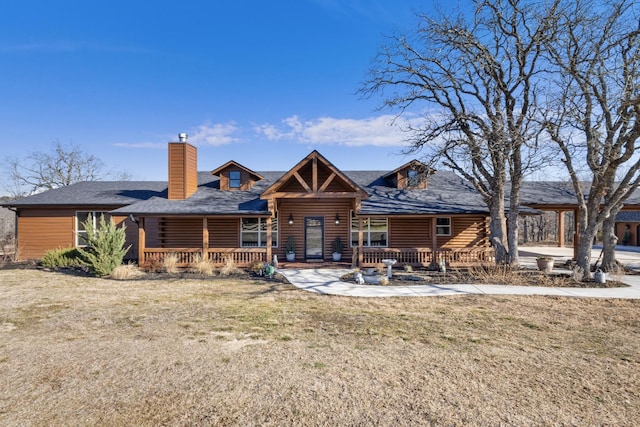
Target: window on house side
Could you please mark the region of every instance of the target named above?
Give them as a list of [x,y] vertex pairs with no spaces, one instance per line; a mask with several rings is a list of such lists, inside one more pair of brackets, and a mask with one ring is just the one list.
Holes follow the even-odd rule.
[[229,187],[232,188],[240,188],[241,186],[241,176],[240,171],[230,171],[229,174]]
[[76,236],[76,246],[81,247],[86,247],[87,245],[86,241],[87,231],[84,226],[84,223],[91,217],[93,228],[95,231],[98,227],[101,215],[104,215],[105,221],[110,221],[111,216],[108,212],[96,211],[77,211],[76,214],[76,228],[75,232]]
[[[388,243],[387,239],[388,233],[388,222],[387,218],[363,218],[363,247],[386,247]],[[351,247],[358,247],[358,219],[354,216],[352,216],[351,223]]]
[[[267,222],[266,218],[241,218],[241,247],[265,247],[267,242]],[[277,247],[278,237],[278,222],[277,218],[272,218],[272,247]]]
[[436,235],[439,236],[450,236],[451,234],[451,218],[436,218]]

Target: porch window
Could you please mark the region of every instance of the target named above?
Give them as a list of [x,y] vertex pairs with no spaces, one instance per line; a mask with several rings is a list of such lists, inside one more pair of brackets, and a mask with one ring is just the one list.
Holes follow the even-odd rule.
[[[368,217],[362,219],[363,223],[363,247],[386,247],[388,243],[387,239],[388,233],[388,222],[387,218],[374,218]],[[351,224],[351,247],[358,247],[358,219],[352,213]]]
[[436,235],[439,236],[451,236],[451,218],[436,218]]
[[[241,233],[241,247],[265,247],[267,243],[267,218],[241,218],[241,228],[240,235]],[[272,218],[272,246],[277,248],[278,236],[278,218]]]
[[241,186],[241,175],[240,171],[235,170],[229,172],[229,188],[240,188]]
[[87,234],[87,231],[84,227],[84,223],[86,223],[89,218],[91,218],[94,231],[98,228],[100,217],[104,215],[105,221],[111,221],[111,216],[108,212],[100,211],[77,211],[76,214],[76,224],[75,228],[76,240],[76,246],[81,247],[87,246],[86,238]]

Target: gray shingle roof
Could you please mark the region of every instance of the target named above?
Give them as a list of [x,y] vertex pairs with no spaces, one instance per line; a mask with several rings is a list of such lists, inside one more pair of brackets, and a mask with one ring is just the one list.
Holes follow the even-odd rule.
[[[428,190],[404,190],[389,187],[387,182],[382,178],[386,171],[346,171],[343,173],[367,191],[370,197],[362,202],[361,214],[374,215],[479,213],[486,213],[487,209],[477,192],[465,181],[451,172],[438,172],[430,178]],[[220,191],[217,177],[200,185],[197,192],[187,200],[169,200],[157,197],[115,210],[114,213],[145,215],[161,214],[166,215],[183,215],[268,214],[267,202],[260,199],[260,194],[286,172],[259,172],[265,179],[256,183],[250,191]]]
[[155,197],[167,197],[167,183],[160,181],[88,181],[78,183],[3,203],[4,206],[15,206],[19,207],[34,206],[86,206],[90,205],[103,206],[112,206],[125,205]]
[[575,193],[571,182],[551,181],[523,181],[520,194],[522,204],[528,205],[533,204],[562,205],[574,205],[577,203]]
[[[97,206],[120,207],[113,212],[123,214],[164,215],[196,215],[241,214],[264,215],[268,214],[266,201],[260,199],[260,194],[286,172],[258,172],[265,179],[258,181],[250,191],[220,191],[219,178],[207,172],[198,172],[199,185],[197,192],[187,200],[167,200],[167,181],[104,181],[84,182],[0,204],[4,206],[26,207],[47,206]],[[392,188],[383,177],[389,171],[344,171],[345,175],[368,192],[369,199],[363,200],[361,214],[374,215],[487,213],[488,209],[479,195],[470,183],[450,171],[438,171],[429,177],[427,190]],[[522,204],[576,205],[575,198],[571,184],[567,182],[524,182],[522,188]],[[627,204],[640,203],[640,195],[634,195]],[[627,210],[619,215],[631,215]],[[633,221],[630,219],[620,219],[620,221]],[[524,207],[523,212],[532,211]]]
[[622,211],[617,214],[615,218],[616,222],[640,222],[640,211]]
[[488,210],[481,197],[472,185],[452,172],[444,171],[438,171],[429,177],[427,189],[398,189],[391,187],[382,177],[388,172],[384,171],[376,172],[345,172],[357,183],[366,189],[371,198],[362,201],[361,214],[375,215],[430,214],[483,213],[487,214]]

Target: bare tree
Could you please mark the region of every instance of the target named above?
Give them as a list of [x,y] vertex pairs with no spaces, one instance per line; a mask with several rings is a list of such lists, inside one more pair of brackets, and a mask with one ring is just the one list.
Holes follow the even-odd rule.
[[[59,142],[55,142],[53,148],[50,152],[33,152],[24,159],[12,158],[6,158],[4,162],[9,175],[10,184],[5,186],[15,197],[19,197],[36,193],[42,191],[67,186],[80,181],[99,180],[110,174],[105,172],[103,162],[96,157],[83,151],[77,145],[64,145]],[[118,178],[124,180],[129,179],[129,173],[123,172],[118,174]]]
[[[557,71],[546,117],[545,126],[550,136],[560,147],[577,196],[579,214],[578,225],[579,241],[577,251],[577,262],[585,278],[590,277],[590,263],[592,243],[599,226],[603,224],[603,240],[606,250],[603,264],[610,269],[615,263],[615,249],[614,216],[640,183],[640,161],[636,152],[640,129],[640,55],[639,46],[640,28],[633,1],[621,0],[607,2],[606,6],[591,0],[568,2],[570,6],[562,16],[560,24],[564,29],[557,40],[548,45],[550,60]],[[585,164],[592,176],[591,185],[587,193],[581,188],[578,169]]]
[[556,16],[559,0],[540,8],[536,3],[516,0],[477,0],[473,16],[450,18],[442,14],[432,17],[426,14],[420,15],[420,24],[415,34],[394,36],[378,55],[370,72],[371,77],[360,91],[368,97],[380,93],[384,96],[383,107],[399,110],[399,116],[411,117],[410,108],[428,109],[419,124],[416,120],[408,121],[410,152],[426,149],[428,161],[440,162],[469,180],[480,193],[490,212],[491,241],[496,251],[497,262],[518,264],[518,220],[521,182],[528,170],[542,158],[532,156],[537,150],[537,139],[542,130],[536,117],[537,93],[541,91],[543,72],[540,63],[543,46],[553,40],[558,29]]

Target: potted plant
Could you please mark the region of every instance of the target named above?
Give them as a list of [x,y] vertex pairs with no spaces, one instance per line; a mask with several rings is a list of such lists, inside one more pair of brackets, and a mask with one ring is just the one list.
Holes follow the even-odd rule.
[[287,241],[285,251],[286,249],[286,258],[288,262],[292,262],[295,261],[295,241],[294,236],[290,235]]
[[333,250],[332,257],[333,261],[340,261],[344,247],[344,244],[339,236],[338,236],[333,240],[332,244]]
[[549,256],[544,255],[542,256],[538,256],[536,260],[537,264],[539,270],[545,273],[551,273],[552,270],[554,266],[554,260],[553,258]]

